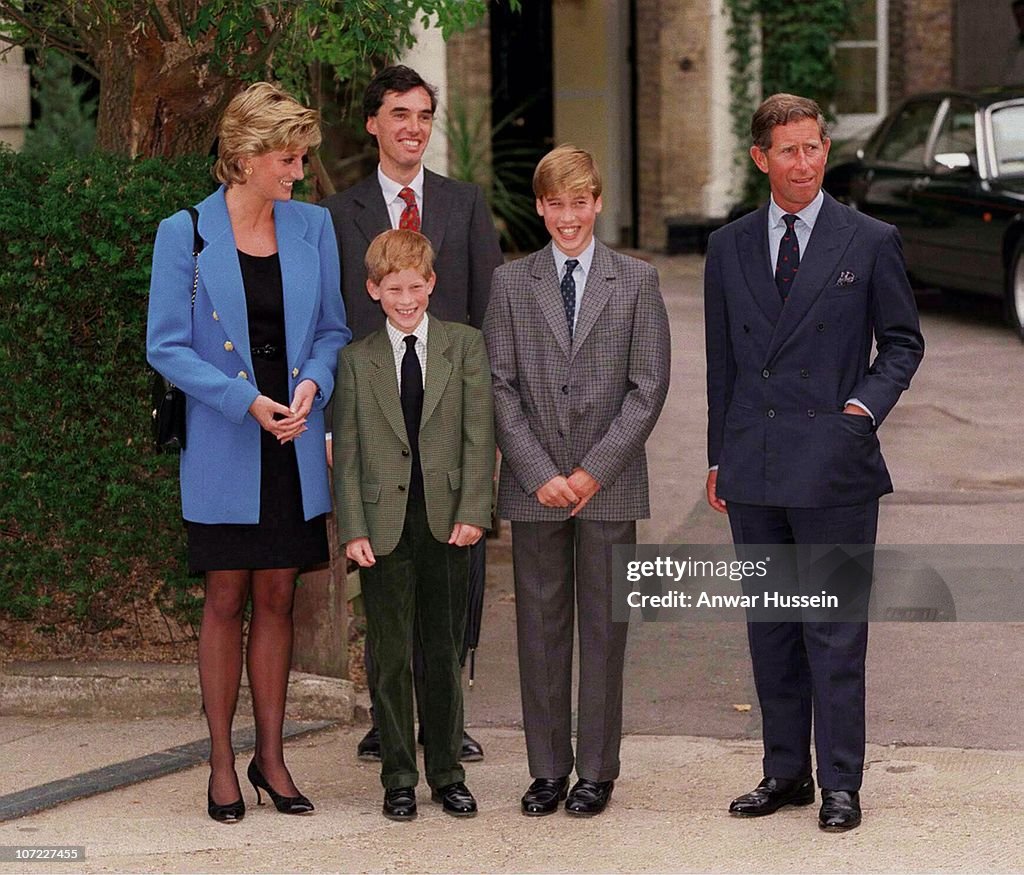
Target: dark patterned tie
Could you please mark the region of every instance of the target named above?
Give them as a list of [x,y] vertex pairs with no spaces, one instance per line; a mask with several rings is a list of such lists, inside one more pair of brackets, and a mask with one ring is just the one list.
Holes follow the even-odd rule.
[[794,214],[784,214],[783,219],[786,225],[786,231],[780,243],[775,271],[775,280],[781,299],[785,302],[795,281],[800,261],[800,253],[799,244],[794,224],[798,217]]
[[576,300],[576,288],[573,273],[580,261],[574,259],[568,259],[565,263],[565,272],[560,284],[560,290],[567,321],[570,339],[573,335]]
[[420,231],[421,223],[419,211],[414,191],[408,187],[404,187],[399,193],[399,197],[404,201],[406,205],[400,217],[399,225],[399,229],[416,231]]
[[412,456],[412,476],[410,484],[410,494],[423,495],[423,482],[418,441],[419,427],[422,414],[424,391],[421,365],[415,349],[416,337],[410,334],[404,338],[407,348],[401,363],[401,385],[400,390],[401,404]]

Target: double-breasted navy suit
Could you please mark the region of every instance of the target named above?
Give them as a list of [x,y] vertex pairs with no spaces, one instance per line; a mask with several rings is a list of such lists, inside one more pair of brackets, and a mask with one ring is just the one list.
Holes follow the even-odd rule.
[[[190,304],[194,273],[192,220],[183,210],[160,222],[154,249],[147,332],[147,357],[151,365],[187,395],[187,448],[181,452],[180,480],[184,519],[200,523],[258,523],[260,518],[260,425],[247,411],[260,392],[253,375],[245,291],[223,187],[198,204],[198,230],[205,244],[198,258],[198,285],[193,309]],[[283,288],[289,393],[303,380],[313,380],[318,388],[305,432],[294,440],[306,520],[331,511],[331,500],[326,464],[323,409],[333,393],[338,353],[350,337],[339,289],[339,262],[333,226],[326,209],[294,201],[279,201],[273,209]]]
[[[705,273],[709,465],[718,467],[716,493],[726,503],[736,544],[819,543],[874,544],[879,496],[893,491],[876,432],[908,385],[922,358],[924,347],[897,229],[847,208],[825,194],[787,299],[783,302],[773,277],[768,235],[769,205],[716,231],[710,238]],[[748,628],[755,683],[763,716],[764,775],[780,779],[803,779],[811,775],[810,740],[813,713],[818,783],[829,790],[857,791],[861,784],[864,753],[864,668],[868,624],[860,622],[828,623],[750,622]],[[801,586],[813,590],[807,569],[794,562],[774,571],[796,576]],[[870,412],[871,417],[842,412],[852,400]],[[870,588],[870,571],[854,582]]]
[[[718,468],[717,494],[727,501],[788,507],[822,507],[863,503],[893,490],[875,432],[910,382],[924,352],[916,308],[906,274],[897,229],[843,206],[826,194],[789,298],[784,305],[774,282],[768,247],[768,205],[713,233],[705,269],[705,311],[708,366],[708,461]],[[864,404],[875,420],[840,412],[852,397]],[[871,361],[872,341],[877,341],[877,356]]]

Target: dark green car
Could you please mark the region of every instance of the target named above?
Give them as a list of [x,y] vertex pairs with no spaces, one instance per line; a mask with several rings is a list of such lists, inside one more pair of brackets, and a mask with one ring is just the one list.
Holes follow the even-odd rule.
[[826,174],[824,186],[831,194],[868,214],[898,226],[903,240],[908,271],[918,283],[997,296],[1005,301],[1007,320],[1024,340],[1024,90],[1017,88],[976,93],[940,92],[916,95],[906,100],[882,122],[852,160],[835,164]]

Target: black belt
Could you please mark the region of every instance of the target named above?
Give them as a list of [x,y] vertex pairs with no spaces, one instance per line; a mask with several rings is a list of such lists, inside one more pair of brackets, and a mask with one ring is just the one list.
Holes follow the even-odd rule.
[[279,358],[281,350],[277,346],[270,344],[265,344],[267,345],[251,348],[251,355],[265,359],[272,360]]

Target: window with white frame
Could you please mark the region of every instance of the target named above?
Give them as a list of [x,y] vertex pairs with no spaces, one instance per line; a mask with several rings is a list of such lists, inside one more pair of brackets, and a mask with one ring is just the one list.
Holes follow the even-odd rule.
[[868,132],[888,111],[888,0],[864,0],[848,33],[834,45],[839,83],[834,109],[837,119],[835,135],[841,138],[853,137]]

